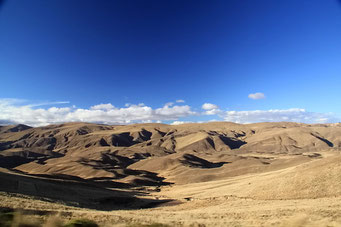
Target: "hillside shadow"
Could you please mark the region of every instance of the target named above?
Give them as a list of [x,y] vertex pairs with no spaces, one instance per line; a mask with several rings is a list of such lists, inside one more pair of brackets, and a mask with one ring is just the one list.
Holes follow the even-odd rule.
[[220,135],[219,137],[224,143],[226,145],[232,149],[238,149],[243,145],[247,143],[244,141],[233,138],[231,138],[224,136]]
[[[92,167],[93,169],[102,170],[112,173],[116,176],[115,177],[109,178],[101,178],[101,182],[104,183],[112,184],[112,180],[116,180],[126,178],[124,177],[132,176],[136,177],[130,184],[126,184],[127,187],[146,186],[156,186],[169,185],[169,182],[164,182],[165,178],[158,176],[158,174],[153,172],[142,170],[129,169],[128,166],[135,162],[135,161],[126,157],[115,154],[103,154],[101,160],[92,160],[82,159],[79,163],[83,165]],[[95,179],[98,181],[98,178],[92,178]]]
[[104,184],[98,184],[95,180],[65,179],[52,179],[37,177],[39,176],[22,175],[0,172],[0,181],[5,183],[0,184],[0,191],[11,193],[15,193],[30,196],[43,201],[55,202],[77,207],[107,211],[121,209],[138,209],[147,207],[151,207],[172,201],[170,200],[160,200],[139,197],[141,196],[147,195],[146,192],[141,192],[129,190],[124,191],[107,188],[108,185]]
[[181,163],[187,166],[195,168],[217,168],[229,163],[231,162],[219,162],[215,163],[207,161],[208,160],[203,159],[191,154],[184,154],[183,157],[184,159],[179,161],[181,162]]
[[18,151],[12,152],[5,154],[1,154],[0,152],[0,167],[9,169],[14,168],[20,165],[35,161],[40,164],[45,164],[45,163],[48,159],[57,158],[63,157],[65,155],[56,152],[50,151],[49,150],[47,154],[38,153],[27,150],[22,150],[24,151]]
[[4,156],[0,154],[0,167],[5,168],[13,168],[19,165],[25,164],[31,162],[31,160],[29,160],[26,158],[18,156]]
[[330,141],[326,139],[321,136],[320,136],[315,133],[310,133],[311,135],[325,143],[330,147],[334,147],[334,144]]
[[110,144],[111,142],[112,146],[121,147],[129,147],[142,142],[150,140],[152,133],[144,129],[141,130],[143,131],[138,132],[138,137],[137,139],[132,136],[131,136],[129,132],[125,132],[117,134],[112,134]]

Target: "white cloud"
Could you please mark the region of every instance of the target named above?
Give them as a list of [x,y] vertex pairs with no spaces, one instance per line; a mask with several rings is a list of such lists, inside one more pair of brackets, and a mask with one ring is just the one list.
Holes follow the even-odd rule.
[[196,113],[191,111],[191,110],[190,106],[186,105],[182,106],[176,106],[168,107],[170,106],[165,106],[161,108],[155,109],[154,114],[157,116],[161,116],[159,117],[164,118],[166,117],[169,119],[176,119],[180,117],[183,117],[191,115],[195,115]]
[[2,98],[0,99],[1,101],[0,105],[3,104],[11,104],[16,105],[23,104],[28,101],[24,99],[8,98]]
[[116,108],[110,103],[106,104],[102,104],[91,106],[90,109],[95,110],[110,110]]
[[172,125],[177,125],[189,123],[194,123],[190,121],[175,121],[170,124]]
[[247,96],[251,99],[257,100],[260,99],[265,99],[265,97],[264,93],[256,92],[258,93],[252,93]]
[[67,101],[63,101],[45,102],[36,102],[28,104],[27,104],[29,101],[25,99],[7,98],[1,98],[0,101],[1,102],[0,105],[2,104],[19,105],[24,105],[28,107],[37,107],[42,106],[55,105],[64,104],[68,104],[71,102]]
[[161,108],[154,109],[141,103],[137,105],[129,105],[123,108],[118,108],[109,103],[105,104],[94,105],[88,109],[64,107],[62,108],[54,107],[48,108],[33,108],[29,105],[24,105],[15,100],[4,99],[0,99],[0,124],[13,124],[18,123],[27,124],[33,126],[39,126],[56,123],[71,122],[80,122],[78,121],[111,124],[121,124],[145,122],[158,122],[168,120],[176,120],[181,117],[195,115],[198,113],[191,111],[190,106],[186,105],[165,106]]
[[209,103],[205,103],[202,105],[202,109],[207,110],[211,110],[220,108],[217,106],[217,105]]
[[332,114],[311,112],[307,112],[305,109],[294,108],[290,109],[284,109],[264,110],[242,111],[226,111],[223,116],[224,120],[239,123],[244,123],[265,122],[274,122],[285,121],[307,123],[319,123],[336,122],[339,120]]
[[27,105],[30,107],[35,107],[42,106],[53,105],[64,104],[68,104],[71,102],[67,101],[58,101],[54,102],[44,102]]
[[174,105],[174,103],[173,102],[169,102],[164,105],[166,108],[166,106],[169,107]]
[[221,113],[222,112],[217,105],[210,103],[205,103],[202,105],[202,109],[207,110],[202,114],[207,115],[216,115]]
[[222,111],[219,109],[210,109],[212,110],[208,110],[204,112],[204,115],[216,115],[221,114]]
[[238,123],[269,122],[287,121],[309,123],[331,123],[340,121],[341,120],[331,113],[323,113],[309,112],[304,109],[295,108],[289,109],[258,110],[246,111],[222,111],[216,104],[206,103],[202,105],[203,111],[199,112],[192,111],[190,105],[176,105],[169,103],[159,108],[153,108],[141,103],[136,105],[128,104],[122,108],[115,107],[111,103],[94,105],[89,108],[77,108],[76,106],[64,107],[57,107],[43,108],[39,105],[28,105],[26,100],[12,99],[0,99],[0,124],[16,124],[20,123],[35,126],[41,126],[51,124],[67,122],[89,122],[109,124],[123,124],[149,122],[155,122],[174,121],[170,124],[191,123],[182,121],[181,118],[192,116],[215,115],[221,119]]
[[176,99],[176,103],[185,103],[185,101],[181,99],[177,100]]

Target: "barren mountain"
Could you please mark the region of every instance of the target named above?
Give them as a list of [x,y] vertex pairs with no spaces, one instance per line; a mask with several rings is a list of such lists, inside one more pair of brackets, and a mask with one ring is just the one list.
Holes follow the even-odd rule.
[[[213,197],[222,198],[229,196],[262,200],[285,199],[304,199],[337,197],[341,196],[340,154],[341,142],[341,124],[307,124],[283,122],[275,123],[240,124],[227,122],[195,123],[174,126],[162,124],[107,125],[84,123],[69,123],[35,128],[23,125],[0,126],[0,154],[1,180],[8,182],[0,185],[0,191],[23,194],[77,203],[80,206],[99,209],[133,208],[150,207],[166,202],[175,201],[186,203],[196,199],[204,199]],[[81,188],[73,191],[75,197],[66,196],[67,187]],[[94,190],[98,192],[96,198],[88,199],[94,195]]]

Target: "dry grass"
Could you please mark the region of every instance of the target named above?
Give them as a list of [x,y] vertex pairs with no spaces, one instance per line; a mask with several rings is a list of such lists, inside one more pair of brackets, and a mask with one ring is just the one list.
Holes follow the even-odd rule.
[[[74,219],[88,219],[93,221],[104,227],[117,226],[125,227],[128,226],[134,227],[141,226],[202,226],[341,226],[341,197],[331,198],[286,200],[257,200],[244,198],[230,197],[195,197],[191,201],[175,206],[136,210],[100,211],[76,208],[37,200],[33,200],[29,198],[12,197],[8,199],[3,194],[0,198],[8,207],[18,203],[24,204],[37,212],[29,212],[21,216],[33,220],[37,220],[38,223],[48,223],[44,226],[49,227],[58,226],[57,222],[65,224]],[[45,211],[53,211],[52,213],[40,215],[43,206]],[[50,218],[58,215],[59,219]],[[47,209],[48,205],[51,205],[52,209]],[[11,200],[16,200],[15,204]],[[164,223],[157,225],[154,223]]]

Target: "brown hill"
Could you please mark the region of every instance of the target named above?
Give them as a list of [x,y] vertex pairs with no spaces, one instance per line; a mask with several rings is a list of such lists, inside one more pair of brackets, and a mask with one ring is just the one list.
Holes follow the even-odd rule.
[[[243,125],[227,122],[212,122],[199,124],[193,123],[174,126],[163,124],[105,125],[85,123],[70,123],[33,128],[26,125],[0,126],[0,189],[0,196],[4,206],[38,211],[51,212],[50,208],[43,209],[41,204],[52,202],[44,207],[63,207],[58,209],[74,210],[73,215],[81,215],[79,209],[115,210],[115,213],[96,211],[94,215],[105,224],[125,220],[148,223],[156,220],[175,226],[277,226],[302,226],[293,215],[301,213],[306,226],[337,226],[341,221],[336,218],[340,216],[341,186],[340,152],[341,144],[341,124],[305,124],[285,122],[248,124]],[[87,217],[92,211],[85,210],[83,216]],[[136,208],[159,207],[146,210]],[[126,211],[120,209],[138,209]]]
[[[112,125],[114,126],[85,123],[70,123],[33,128],[25,125],[7,126],[0,127],[0,167],[10,169],[25,174],[61,179],[79,179],[110,183],[118,187],[128,188],[166,185],[172,183],[177,185],[222,180],[245,175],[266,173],[296,167],[293,171],[306,172],[312,171],[319,168],[311,164],[315,160],[322,159],[326,156],[324,152],[336,154],[341,146],[341,128],[339,124],[323,124],[313,125],[287,122],[248,124],[244,125],[227,122],[213,122],[198,124],[194,123],[175,126],[160,124]],[[290,191],[295,187],[285,180],[293,173],[285,173],[289,176],[279,174],[278,178],[274,176],[273,182],[281,181],[286,186],[279,189],[275,189],[265,195],[275,198],[282,194],[286,199],[291,197],[280,190]],[[266,183],[259,183],[253,190],[252,195],[262,197],[258,192],[270,190]],[[320,193],[314,192],[314,196],[326,196],[340,194],[337,189],[332,193]],[[304,163],[308,166],[297,167]]]

